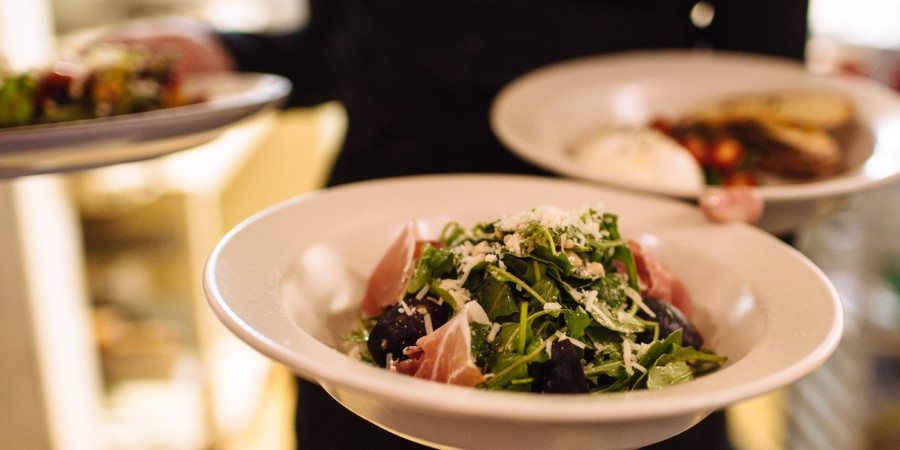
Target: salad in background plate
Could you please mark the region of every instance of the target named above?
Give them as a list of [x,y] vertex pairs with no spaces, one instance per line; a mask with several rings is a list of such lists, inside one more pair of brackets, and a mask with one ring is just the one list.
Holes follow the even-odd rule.
[[23,73],[13,73],[0,67],[0,128],[73,121],[150,111],[195,103],[202,99],[187,97],[182,89],[182,79],[173,71],[172,56],[151,52],[140,47],[108,44],[92,48],[78,59],[54,62],[50,67]]

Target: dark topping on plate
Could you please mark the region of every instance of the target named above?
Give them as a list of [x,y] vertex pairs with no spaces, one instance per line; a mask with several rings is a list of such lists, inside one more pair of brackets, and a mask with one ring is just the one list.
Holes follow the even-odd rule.
[[[644,298],[643,301],[655,314],[653,320],[659,322],[659,339],[664,339],[677,330],[682,330],[682,345],[693,347],[698,350],[702,349],[704,341],[700,333],[688,319],[684,316],[680,310],[670,303],[665,301],[654,298]],[[639,334],[637,342],[650,342],[653,338],[653,333],[649,331]],[[651,320],[651,318],[647,313],[642,312],[638,315],[645,319]]]
[[581,357],[574,345],[568,340],[561,340],[553,343],[551,347],[551,360],[534,365],[535,381],[533,387],[536,392],[566,394],[590,392],[581,361]]
[[380,317],[370,332],[367,344],[368,349],[376,363],[385,368],[389,354],[391,359],[400,359],[404,357],[403,351],[408,347],[415,345],[417,340],[447,322],[448,316],[447,307],[431,297],[427,296],[421,299],[412,298],[387,309]]

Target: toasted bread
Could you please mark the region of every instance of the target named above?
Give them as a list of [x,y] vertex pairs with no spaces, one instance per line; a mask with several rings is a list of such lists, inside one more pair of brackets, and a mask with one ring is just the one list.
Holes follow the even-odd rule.
[[835,174],[842,166],[842,152],[838,141],[829,133],[821,129],[792,126],[770,121],[749,121],[729,126],[731,133],[747,144],[753,146],[759,153],[759,167],[777,175],[804,178],[814,178]]
[[687,120],[721,124],[751,121],[764,121],[768,123],[777,123],[806,128],[815,128],[832,131],[848,125],[855,115],[853,104],[848,98],[841,94],[829,91],[790,91],[788,92],[772,92],[734,96],[703,104],[686,112],[682,117]]

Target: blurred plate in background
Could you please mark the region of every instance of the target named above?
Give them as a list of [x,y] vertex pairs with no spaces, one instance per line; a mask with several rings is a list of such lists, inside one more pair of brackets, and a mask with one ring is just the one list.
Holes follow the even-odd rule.
[[247,73],[220,73],[199,76],[186,80],[185,92],[205,98],[201,103],[140,113],[51,124],[46,124],[0,129],[0,179],[44,173],[64,172],[152,158],[199,145],[214,139],[227,126],[263,111],[275,108],[285,101],[291,90],[291,83],[286,79],[276,75]]
[[675,50],[635,52],[577,59],[535,70],[513,81],[497,95],[491,113],[492,126],[499,139],[515,154],[536,165],[562,175],[594,181],[608,186],[685,199],[695,199],[700,192],[690,189],[677,191],[620,176],[599,173],[572,158],[571,147],[577,140],[598,127],[612,125],[645,125],[657,117],[673,117],[699,103],[741,93],[820,89],[841,92],[849,96],[855,104],[858,123],[856,131],[843,142],[847,169],[834,176],[803,182],[772,180],[759,188],[766,203],[766,210],[759,227],[774,233],[786,233],[803,224],[835,212],[846,195],[891,182],[900,175],[900,98],[892,91],[870,80],[814,75],[798,62],[777,58],[746,54]]

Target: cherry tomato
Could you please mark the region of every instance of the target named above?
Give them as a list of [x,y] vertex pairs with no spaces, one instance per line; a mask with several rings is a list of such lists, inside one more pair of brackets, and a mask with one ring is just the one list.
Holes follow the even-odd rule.
[[721,170],[729,170],[737,168],[744,160],[746,153],[744,145],[736,139],[728,137],[723,137],[715,140],[709,147],[709,165]]
[[688,150],[701,165],[707,165],[710,158],[710,147],[708,141],[704,138],[698,135],[691,134],[679,138],[679,143]]

